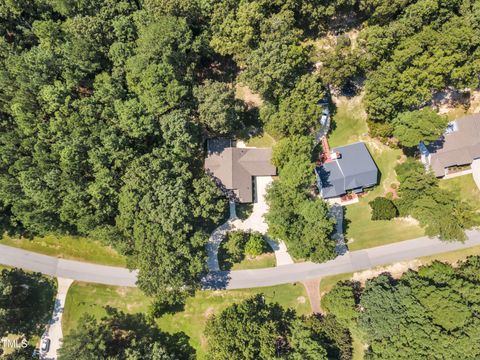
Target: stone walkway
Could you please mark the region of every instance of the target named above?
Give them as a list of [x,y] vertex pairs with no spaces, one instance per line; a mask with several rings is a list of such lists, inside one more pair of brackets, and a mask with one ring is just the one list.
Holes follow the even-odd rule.
[[[255,177],[256,193],[258,197],[253,205],[252,213],[247,219],[243,221],[236,216],[235,203],[230,202],[230,213],[229,220],[214,230],[209,239],[207,246],[208,259],[207,262],[209,271],[219,271],[218,252],[220,245],[228,231],[236,230],[251,231],[257,231],[263,234],[267,234],[268,226],[264,219],[264,214],[269,210],[265,200],[266,190],[268,186],[274,179],[270,176]],[[272,248],[276,258],[276,265],[279,266],[293,264],[293,260],[287,251],[286,245],[282,242],[277,242],[267,237],[265,238]]]

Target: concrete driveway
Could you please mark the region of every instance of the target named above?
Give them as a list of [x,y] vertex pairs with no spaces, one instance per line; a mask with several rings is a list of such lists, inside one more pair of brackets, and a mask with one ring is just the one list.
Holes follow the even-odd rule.
[[475,159],[477,160],[474,160],[471,166],[472,170],[473,177],[477,186],[479,189],[480,191],[480,159]]
[[42,338],[49,338],[51,342],[49,350],[46,354],[41,354],[41,359],[48,360],[53,360],[57,359],[58,355],[58,351],[61,346],[61,342],[63,338],[62,325],[62,318],[67,294],[68,290],[73,282],[73,280],[69,279],[62,278],[58,278],[58,284],[57,295],[55,301],[53,315],[48,327]]

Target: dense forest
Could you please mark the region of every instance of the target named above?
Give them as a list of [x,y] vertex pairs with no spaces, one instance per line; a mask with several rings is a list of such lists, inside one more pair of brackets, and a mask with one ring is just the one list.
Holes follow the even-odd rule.
[[[333,228],[324,202],[310,200],[312,150],[304,138],[316,127],[321,108],[317,103],[330,92],[359,87],[364,79],[371,134],[382,137],[404,133],[416,124],[407,114],[429,103],[437,92],[447,89],[462,91],[477,87],[480,62],[480,2],[467,0],[239,0],[9,0],[0,2],[0,213],[3,230],[27,236],[61,233],[84,235],[110,243],[129,257],[131,267],[140,269],[139,285],[147,294],[176,299],[179,289],[194,289],[205,270],[205,246],[209,231],[225,217],[227,201],[203,171],[203,144],[206,137],[221,135],[232,136],[254,123],[263,125],[274,136],[285,139],[285,148],[299,147],[299,153],[276,150],[281,179],[268,195],[272,210],[269,219],[273,234],[286,239],[295,257],[323,260],[333,256],[333,243],[327,238]],[[260,95],[265,103],[257,113],[235,98],[234,84],[241,82]],[[336,34],[336,45],[323,51],[319,65],[312,62],[312,41],[327,34]],[[355,43],[341,34],[355,28],[362,29]],[[300,237],[305,244],[294,243]]]
[[368,345],[365,359],[478,359],[480,355],[480,326],[477,312],[480,301],[478,291],[480,279],[480,257],[468,257],[456,267],[439,262],[435,262],[416,271],[410,270],[397,279],[386,273],[367,281],[363,288],[358,282],[343,282],[336,285],[322,300],[322,307],[335,316],[341,323],[360,334],[362,341]]

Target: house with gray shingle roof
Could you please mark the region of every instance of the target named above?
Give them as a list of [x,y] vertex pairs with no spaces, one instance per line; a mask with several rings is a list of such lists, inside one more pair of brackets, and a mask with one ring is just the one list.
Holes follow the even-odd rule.
[[443,177],[449,174],[449,170],[453,167],[458,167],[471,165],[476,159],[480,159],[480,113],[463,117],[455,121],[450,123],[444,135],[437,141],[426,146],[421,143],[419,147],[422,157],[422,161],[428,169],[430,166],[436,177]]
[[205,160],[205,171],[219,181],[224,188],[233,192],[237,200],[242,203],[249,203],[254,201],[254,177],[259,176],[272,176],[276,175],[276,167],[271,164],[272,150],[268,148],[234,148],[229,140],[221,139],[212,139],[207,142],[207,157]]
[[359,193],[363,192],[365,188],[372,187],[378,183],[379,172],[377,167],[364,143],[359,142],[349,145],[332,148],[332,159],[315,168],[317,183],[321,196],[326,199],[340,197],[350,192]]

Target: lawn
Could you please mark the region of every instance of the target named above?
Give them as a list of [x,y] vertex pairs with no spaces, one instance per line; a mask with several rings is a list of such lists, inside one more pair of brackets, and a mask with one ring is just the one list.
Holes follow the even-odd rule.
[[254,257],[245,256],[243,260],[237,263],[233,262],[223,246],[224,242],[220,246],[218,253],[219,266],[221,270],[227,271],[232,270],[261,269],[261,268],[274,267],[276,266],[276,260],[273,251],[269,248],[268,252]]
[[119,266],[126,266],[125,258],[119,254],[113,249],[90,239],[82,237],[63,235],[62,236],[50,235],[43,237],[36,237],[31,240],[23,238],[14,238],[5,234],[0,241],[0,244],[6,245],[60,258],[82,261],[106,265]]
[[372,221],[371,216],[369,202],[378,196],[383,196],[387,193],[392,191],[392,184],[399,185],[394,168],[403,157],[401,150],[391,148],[368,136],[368,129],[366,121],[366,115],[362,101],[363,95],[351,98],[341,97],[335,99],[336,109],[332,121],[334,125],[328,141],[332,147],[360,141],[365,142],[380,172],[380,183],[356,204],[346,206],[345,216],[346,224],[346,236],[350,250],[357,250],[415,238],[424,235],[424,231],[416,223],[406,219],[395,219],[391,221]]
[[465,175],[450,179],[440,180],[440,187],[450,190],[458,196],[456,197],[460,200],[466,201],[478,211],[480,211],[480,191],[477,186],[471,174],[467,174],[469,175]]
[[364,135],[368,133],[368,129],[366,121],[366,113],[362,102],[363,98],[363,94],[352,98],[340,97],[334,99],[335,107],[332,117],[332,122],[331,131],[329,135],[329,143],[331,147],[333,147],[345,145],[359,141]]
[[[184,310],[178,313],[165,315],[157,321],[160,328],[164,331],[172,333],[183,332],[189,336],[191,345],[197,350],[199,359],[205,359],[205,341],[203,333],[207,318],[212,314],[217,313],[231,304],[241,301],[257,293],[263,293],[268,302],[279,302],[282,306],[293,308],[300,314],[310,314],[310,308],[305,290],[301,284],[295,285],[289,285],[262,288],[224,291],[198,291],[194,297],[188,298]],[[77,326],[78,321],[84,312],[99,318],[105,315],[104,306],[108,305],[129,313],[146,312],[150,303],[150,299],[141,293],[139,289],[107,286],[94,284],[80,283],[75,282],[71,287],[67,297],[62,324],[64,333],[67,334]]]
[[98,319],[106,315],[105,306],[109,306],[117,308],[128,313],[143,313],[147,312],[150,301],[150,299],[146,296],[137,288],[123,287],[117,287],[79,282],[74,282],[68,292],[62,320],[62,327],[64,334],[68,334],[71,330],[76,328],[79,320],[85,312],[94,316]]
[[246,145],[250,147],[267,148],[271,148],[276,142],[274,138],[270,135],[269,134],[264,132],[261,135],[255,136],[251,138],[247,141]]
[[272,267],[276,267],[276,261],[275,256],[273,252],[269,252],[253,258],[248,257],[243,260],[239,263],[233,264],[230,270],[258,269]]

